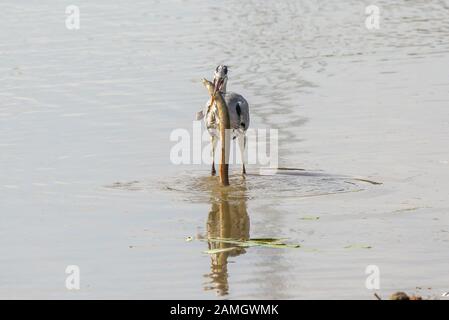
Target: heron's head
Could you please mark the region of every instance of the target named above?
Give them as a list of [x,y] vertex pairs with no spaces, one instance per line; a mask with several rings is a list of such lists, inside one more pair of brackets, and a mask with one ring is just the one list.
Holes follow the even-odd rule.
[[220,65],[215,69],[213,81],[214,85],[214,93],[218,91],[224,93],[226,92],[226,87],[228,78],[227,75],[228,71],[228,67],[224,65]]

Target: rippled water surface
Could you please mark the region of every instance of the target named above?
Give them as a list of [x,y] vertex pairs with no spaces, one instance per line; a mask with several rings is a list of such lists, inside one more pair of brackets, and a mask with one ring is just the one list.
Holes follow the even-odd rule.
[[[449,5],[448,1],[376,1],[380,9],[380,30],[367,30],[365,8],[372,2],[356,1],[114,1],[98,0],[80,3],[81,30],[65,29],[65,3],[48,0],[6,0],[1,3],[0,40],[0,255],[0,298],[216,298],[247,299],[352,298],[373,299],[373,291],[365,287],[367,265],[379,266],[382,297],[399,290],[435,297],[449,290],[449,226],[449,148]],[[296,170],[279,170],[274,174],[261,174],[259,166],[249,165],[247,179],[241,179],[239,166],[232,166],[231,187],[223,189],[209,173],[209,165],[173,165],[170,160],[170,132],[181,127],[191,132],[194,116],[208,98],[199,80],[210,76],[218,63],[230,65],[228,89],[243,94],[251,106],[251,127],[279,129],[279,166]],[[263,237],[283,238],[302,247],[281,249],[258,246],[208,254],[203,251],[231,245],[209,241],[214,238],[250,239]],[[69,292],[65,287],[67,265],[79,265],[81,272],[81,290]]]

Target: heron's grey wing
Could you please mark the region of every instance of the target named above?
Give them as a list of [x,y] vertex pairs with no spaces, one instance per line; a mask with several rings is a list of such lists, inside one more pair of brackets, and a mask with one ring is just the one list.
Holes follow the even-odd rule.
[[241,114],[240,117],[240,126],[245,132],[249,127],[250,121],[249,106],[248,102],[244,99],[243,99],[240,105]]
[[211,102],[211,99],[209,99],[206,103],[204,107],[199,111],[196,114],[196,120],[200,120],[202,119],[206,116],[208,109],[209,106]]
[[248,101],[240,95],[232,92],[226,94],[224,98],[228,108],[230,119],[231,124],[231,128],[236,129],[240,129],[244,131],[248,129],[250,121],[249,108]]

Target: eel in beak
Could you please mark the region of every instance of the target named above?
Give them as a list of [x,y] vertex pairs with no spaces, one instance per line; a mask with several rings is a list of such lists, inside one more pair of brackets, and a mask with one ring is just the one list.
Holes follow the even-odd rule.
[[219,119],[219,125],[221,145],[221,158],[219,166],[219,173],[220,181],[223,186],[229,186],[229,163],[230,141],[230,120],[227,106],[220,92],[215,90],[214,84],[206,79],[203,79],[202,82],[208,91],[212,98],[212,104],[215,100],[217,106]]

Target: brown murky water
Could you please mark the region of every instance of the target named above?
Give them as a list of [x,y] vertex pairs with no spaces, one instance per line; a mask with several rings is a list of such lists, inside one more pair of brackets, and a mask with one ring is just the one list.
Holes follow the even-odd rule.
[[[0,94],[0,298],[228,298],[232,299],[311,298],[373,298],[373,290],[366,289],[366,267],[374,264],[380,269],[380,295],[399,290],[437,297],[448,290],[449,208],[449,77],[449,7],[446,1],[376,1],[381,10],[380,30],[365,29],[365,6],[372,3],[356,1],[244,1],[209,2],[199,1],[93,1],[81,4],[81,30],[65,29],[65,4],[47,0],[43,1],[3,1],[0,40],[1,87]],[[223,190],[209,174],[208,165],[173,165],[170,161],[170,133],[177,128],[191,129],[194,115],[208,98],[199,80],[210,75],[218,62],[230,65],[228,89],[245,95],[252,108],[251,128],[279,128],[280,146],[280,166],[305,170],[281,170],[275,175],[260,175],[258,166],[250,166],[247,180],[240,178],[238,166],[232,166],[231,187]],[[208,255],[202,251],[229,246],[206,240],[221,237],[241,239],[273,237],[300,244],[300,248],[251,247]],[[79,265],[81,272],[81,290],[69,292],[65,287],[66,265]],[[376,185],[353,178],[358,177],[383,183]]]

